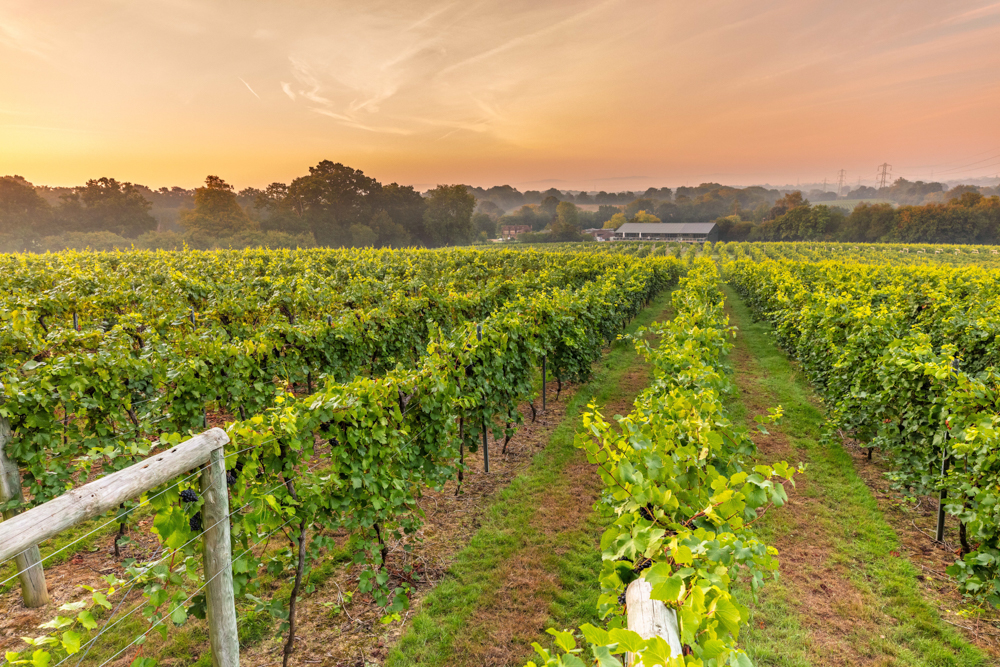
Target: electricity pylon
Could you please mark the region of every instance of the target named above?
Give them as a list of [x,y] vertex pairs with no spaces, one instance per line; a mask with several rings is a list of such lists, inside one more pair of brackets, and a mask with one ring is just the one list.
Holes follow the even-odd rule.
[[878,166],[878,170],[876,180],[879,184],[879,189],[880,191],[886,188],[887,183],[891,181],[891,172],[892,166],[887,163]]

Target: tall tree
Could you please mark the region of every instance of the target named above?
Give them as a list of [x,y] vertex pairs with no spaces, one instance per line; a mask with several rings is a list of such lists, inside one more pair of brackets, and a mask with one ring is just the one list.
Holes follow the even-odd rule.
[[206,179],[205,186],[195,190],[194,199],[195,206],[193,210],[182,211],[179,217],[180,224],[187,232],[201,234],[216,238],[231,236],[236,233],[248,229],[251,225],[250,219],[238,202],[234,188],[219,177],[210,175]]
[[579,211],[576,205],[568,201],[561,201],[556,208],[556,217],[558,222],[563,225],[568,225],[578,229],[580,220]]
[[109,231],[127,238],[134,238],[146,232],[153,231],[157,228],[157,221],[150,213],[152,205],[133,184],[126,182],[122,183],[112,178],[103,177],[98,179],[91,179],[83,186],[74,188],[71,194],[63,196],[63,205],[60,212],[70,228],[85,232]]
[[373,232],[376,240],[369,244],[379,247],[404,247],[412,244],[412,238],[409,232],[401,225],[397,224],[385,210],[378,210],[367,225]]
[[623,212],[616,213],[604,223],[603,228],[606,229],[612,229],[616,230],[628,221],[627,220]]
[[845,222],[841,238],[845,241],[872,243],[882,240],[894,229],[897,223],[897,212],[890,203],[873,204],[863,203],[855,207]]
[[270,184],[263,190],[256,193],[253,203],[253,207],[259,214],[261,231],[277,231],[292,234],[311,234],[311,230],[307,222],[302,215],[301,207],[297,205],[297,201],[289,195],[289,187],[282,183],[276,182]]
[[651,198],[640,198],[631,202],[625,207],[624,211],[626,218],[633,219],[639,211],[654,212],[657,203]]
[[353,169],[342,164],[324,160],[314,167],[309,168],[310,174],[296,179],[289,185],[288,196],[295,201],[314,236],[318,245],[351,245],[354,239],[369,238],[368,234],[348,234],[352,225],[368,225],[373,215],[372,203],[382,189],[380,182],[364,175],[362,171]]
[[491,200],[478,200],[477,204],[476,213],[481,213],[486,215],[495,221],[504,215],[504,209]]
[[775,219],[784,215],[795,208],[802,206],[809,207],[809,201],[803,197],[802,191],[794,191],[786,193],[784,197],[776,201],[769,214],[769,219]]
[[391,219],[405,234],[394,239],[382,238],[383,242],[387,245],[399,246],[415,242],[429,244],[423,218],[427,204],[423,197],[411,186],[403,186],[396,183],[392,183],[382,187],[375,198],[373,208],[383,210]]
[[52,217],[51,207],[36,191],[32,184],[19,176],[5,176],[0,179],[0,234],[23,237],[48,233]]
[[429,193],[424,220],[425,227],[433,245],[457,245],[469,242],[474,234],[471,219],[476,202],[475,197],[462,185],[440,185]]
[[538,210],[546,215],[550,219],[554,218],[558,204],[561,203],[559,199],[553,195],[546,195],[538,206]]
[[477,235],[484,235],[488,239],[496,238],[498,227],[497,221],[486,214],[481,212],[475,212],[472,217],[473,232]]

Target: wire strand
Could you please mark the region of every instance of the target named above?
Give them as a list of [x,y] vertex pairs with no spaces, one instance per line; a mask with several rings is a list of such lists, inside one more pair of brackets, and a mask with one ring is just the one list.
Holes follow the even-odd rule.
[[[51,558],[113,523],[121,523],[120,519],[128,515],[132,512],[147,504],[156,498],[164,494],[170,489],[182,483],[203,472],[199,469],[160,492],[128,510],[122,515],[118,515],[84,535],[71,542],[60,549],[48,555],[37,563],[32,565],[17,572],[13,575],[0,583],[1,587],[19,576],[33,567],[40,565]],[[277,440],[280,436],[273,436],[273,437],[251,446],[230,454],[226,454],[226,457],[243,453]],[[425,432],[431,426],[428,425],[402,445],[404,447],[408,445]],[[284,485],[284,482],[272,488],[268,493],[277,489]],[[13,556],[2,562],[5,563],[17,557],[20,553]],[[304,473],[300,473],[292,478],[296,478]],[[247,506],[245,505],[239,509],[241,510]],[[52,518],[51,514],[46,520]],[[311,467],[308,471],[312,471]],[[23,532],[18,535],[23,535]]]
[[[129,592],[138,580],[150,569],[164,560],[173,553],[177,553],[194,542],[202,538],[204,532],[213,528],[224,521],[229,519],[253,503],[255,501],[251,501],[231,512],[221,519],[201,531],[187,542],[171,552],[165,554],[156,560],[143,564],[143,571],[130,580],[123,583],[121,586],[130,585]],[[136,605],[109,627],[105,626],[98,635],[89,641],[85,646],[89,647],[95,642],[106,632],[112,629],[129,617],[138,609],[143,606],[144,602],[140,602]],[[293,480],[306,473],[312,471],[319,463],[318,461],[314,466],[292,477],[288,481]],[[114,614],[128,596],[128,591],[116,607]],[[269,493],[279,488],[286,483],[282,482],[265,493]],[[54,666],[57,667],[70,658],[70,656],[68,656]]]
[[[168,617],[164,616],[155,623],[141,635],[137,637],[124,648],[99,666],[104,667],[116,659],[138,641],[144,638],[157,627],[163,623]],[[276,528],[259,540],[252,546],[243,551],[240,555],[235,558],[231,558],[228,564],[231,570],[231,565],[240,559],[279,530],[283,528],[293,521],[295,517],[292,517],[282,525]],[[227,571],[227,568],[223,568],[209,579],[181,604],[186,605],[199,593],[203,590],[217,577]]]
[[[202,472],[201,468],[196,470],[182,479],[172,484],[162,491],[129,509],[123,514],[116,516],[84,535],[71,542],[60,549],[48,555],[37,563],[30,566],[18,572],[0,583],[0,587],[34,567],[40,565],[49,559],[115,522],[121,523],[121,518],[126,517],[132,512],[148,504],[174,487],[184,483]],[[237,455],[263,445],[276,438],[271,439],[225,456]],[[18,556],[23,551],[3,561],[5,563]],[[44,521],[52,518],[55,514],[50,514]],[[23,535],[28,531],[23,531],[17,535]]]

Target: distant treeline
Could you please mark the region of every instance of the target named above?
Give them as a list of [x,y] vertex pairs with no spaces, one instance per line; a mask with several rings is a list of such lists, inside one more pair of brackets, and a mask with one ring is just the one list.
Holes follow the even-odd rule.
[[767,220],[758,225],[747,223],[736,216],[719,219],[721,237],[725,240],[775,241],[807,241],[820,240],[856,242],[1000,244],[1000,195],[987,196],[971,186],[960,186],[947,192],[943,203],[934,202],[921,205],[907,205],[896,207],[889,203],[860,204],[850,212],[836,206],[812,205],[797,192],[789,194],[777,202]]
[[941,183],[910,182],[900,179],[880,192],[863,188],[850,192],[849,199],[873,198],[905,204],[897,208],[889,203],[862,204],[852,211],[836,206],[837,193],[815,190],[807,194],[760,187],[739,188],[708,182],[695,187],[650,188],[642,192],[519,191],[508,185],[483,188],[446,184],[420,194],[411,186],[383,183],[343,164],[324,160],[290,183],[273,183],[263,189],[247,188],[238,192],[218,176],[208,176],[203,187],[190,190],[177,187],[154,189],[105,177],[71,188],[35,186],[18,176],[0,177],[0,251],[40,251],[90,247],[95,250],[131,247],[158,249],[233,247],[377,246],[382,247],[459,245],[496,239],[508,225],[531,229],[517,238],[523,242],[591,240],[582,230],[593,228],[616,228],[625,222],[718,222],[721,240],[814,240],[1000,243],[996,189],[961,186],[947,191]]
[[237,192],[219,176],[207,176],[204,186],[190,191],[177,188],[156,190],[107,178],[94,179],[77,188],[37,188],[19,176],[0,177],[0,251],[42,251],[84,246],[99,249],[133,246],[156,249],[232,247],[389,246],[436,246],[466,244],[478,238],[472,219],[477,200],[463,185],[439,186],[421,195],[411,187],[393,183],[385,185],[359,171],[338,163],[323,161],[289,184],[273,183],[263,190],[250,188]]

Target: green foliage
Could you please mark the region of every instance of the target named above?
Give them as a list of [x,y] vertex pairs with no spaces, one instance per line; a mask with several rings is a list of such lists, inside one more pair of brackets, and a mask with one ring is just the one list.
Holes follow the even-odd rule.
[[95,607],[112,608],[107,598],[113,595],[119,582],[114,576],[107,576],[110,588],[99,590],[89,587],[85,587],[91,594],[90,599],[64,604],[58,608],[62,613],[37,627],[47,632],[37,636],[22,638],[29,648],[21,651],[6,651],[4,657],[7,665],[29,665],[33,667],[48,667],[65,660],[81,651],[85,646],[84,640],[90,631],[95,630],[98,625],[94,617]]
[[[1000,377],[995,370],[1000,360],[996,330],[997,281],[994,274],[974,267],[959,269],[930,265],[878,266],[854,261],[846,252],[839,260],[819,263],[742,259],[725,263],[726,276],[758,316],[771,322],[778,342],[798,358],[813,384],[832,402],[831,425],[890,455],[894,466],[892,479],[909,496],[947,491],[946,510],[963,523],[962,558],[948,569],[966,593],[1000,606],[1000,514],[1000,466],[995,455],[1000,441],[1000,399],[996,392]],[[924,248],[888,248],[888,253],[925,255]],[[948,475],[940,476],[942,456],[950,460]],[[844,248],[831,247],[828,252],[840,253]],[[945,248],[952,255],[961,250]]]
[[616,230],[628,221],[624,213],[620,212],[614,214],[604,223],[603,228],[606,229],[614,229]]
[[124,237],[133,238],[156,229],[156,221],[150,214],[151,204],[142,194],[137,187],[130,183],[121,183],[112,178],[103,178],[87,181],[85,186],[74,188],[72,194],[65,198],[60,214],[65,220],[70,231],[85,232],[109,232]]
[[[235,447],[251,451],[238,459],[243,471],[233,502],[257,508],[244,514],[245,528],[234,532],[251,537],[280,508],[284,518],[351,532],[355,562],[368,564],[361,576],[359,591],[369,593],[391,614],[406,605],[406,590],[387,588],[388,577],[381,572],[381,546],[387,534],[412,534],[420,524],[415,502],[424,487],[438,488],[460,471],[459,448],[477,449],[484,423],[496,439],[511,434],[522,419],[516,407],[532,396],[534,372],[545,355],[557,377],[586,378],[606,339],[615,335],[651,296],[676,275],[677,264],[654,259],[645,265],[618,269],[575,290],[553,290],[511,299],[482,321],[481,340],[474,322],[459,325],[450,336],[433,335],[415,371],[398,366],[376,380],[360,376],[344,384],[328,383],[312,396],[298,400],[282,395],[275,397],[277,406],[229,428]],[[276,475],[297,470],[298,501],[285,488],[269,483]],[[317,442],[330,446],[317,470],[303,471],[302,466],[315,458]],[[322,549],[322,538],[314,536],[314,543]]]
[[237,201],[233,187],[217,176],[207,176],[205,187],[195,189],[194,201],[195,205],[194,209],[181,211],[179,218],[180,225],[191,235],[203,234],[212,237],[227,237],[250,228],[251,221]]
[[430,191],[427,201],[427,207],[423,217],[427,236],[435,246],[460,245],[471,240],[473,229],[471,219],[476,204],[475,197],[471,195],[463,185],[450,186],[442,185]]
[[[439,488],[462,470],[461,448],[475,449],[485,426],[499,439],[522,420],[516,406],[533,397],[533,378],[543,355],[558,378],[586,379],[605,342],[614,338],[653,295],[678,278],[683,264],[665,257],[636,258],[624,253],[550,253],[460,250],[387,252],[279,251],[168,254],[134,253],[7,258],[13,263],[0,334],[0,349],[9,361],[2,376],[7,398],[0,409],[17,433],[9,452],[24,472],[32,505],[60,495],[98,462],[108,474],[204,429],[207,407],[246,417],[229,423],[232,524],[235,592],[286,628],[289,612],[283,599],[262,600],[255,572],[264,569],[277,578],[294,572],[299,560],[293,548],[259,553],[253,549],[279,529],[306,543],[308,567],[334,546],[327,529],[348,531],[350,555],[362,568],[357,591],[371,595],[390,619],[408,606],[408,587],[391,587],[381,553],[387,539],[414,533],[421,523],[416,501],[426,487]],[[156,565],[129,572],[144,590],[143,616],[157,633],[206,612],[199,571],[200,528],[191,521],[202,501],[180,504],[181,483],[175,482],[146,494],[165,555]]]
[[[787,498],[781,479],[791,482],[795,469],[782,461],[771,466],[753,465],[754,447],[746,432],[733,426],[723,411],[721,396],[729,390],[729,379],[721,369],[722,357],[731,347],[714,263],[700,258],[674,294],[675,319],[648,330],[658,341],[655,346],[637,332],[636,347],[654,367],[654,381],[636,399],[633,411],[613,424],[606,421],[594,404],[585,412],[576,443],[599,468],[606,492],[599,504],[609,524],[601,539],[603,563],[599,612],[610,619],[607,630],[584,625],[581,629],[597,665],[621,665],[614,655],[628,651],[639,655],[645,665],[750,665],[748,658],[736,648],[741,626],[747,622],[748,612],[733,598],[733,585],[746,581],[756,591],[769,573],[777,575],[777,550],[758,541],[749,528],[769,507],[782,505]],[[681,643],[690,649],[687,655],[673,655],[664,638],[645,639],[623,628],[619,594],[641,575],[652,587],[651,597],[677,612]],[[557,656],[536,645],[543,665],[584,665],[572,634],[550,630],[563,654]],[[780,417],[780,408],[772,412],[772,420]]]
[[572,202],[562,201],[556,206],[556,214],[558,222],[562,225],[576,228],[579,227],[579,209]]

